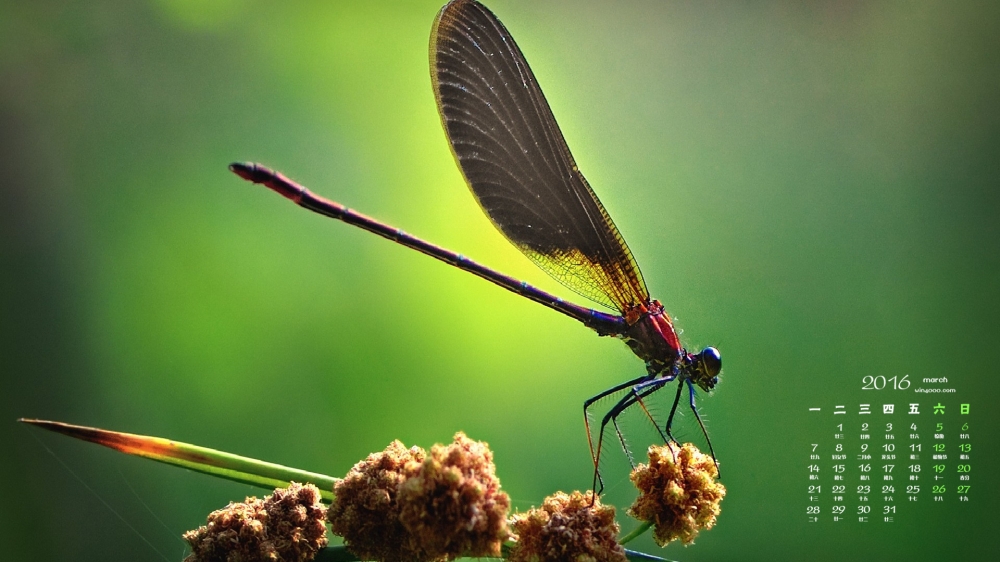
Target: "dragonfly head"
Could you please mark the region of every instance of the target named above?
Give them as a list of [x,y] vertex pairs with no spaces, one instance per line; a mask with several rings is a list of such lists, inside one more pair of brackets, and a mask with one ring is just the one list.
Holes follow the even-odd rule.
[[720,374],[722,364],[720,351],[713,347],[707,347],[697,354],[694,367],[695,376],[691,379],[701,388],[707,391],[711,391],[718,382],[718,375]]

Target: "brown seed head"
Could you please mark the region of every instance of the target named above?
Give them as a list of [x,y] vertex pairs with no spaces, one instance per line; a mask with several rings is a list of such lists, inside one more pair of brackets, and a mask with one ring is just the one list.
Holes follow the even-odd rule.
[[649,465],[640,465],[632,473],[630,478],[641,493],[628,511],[630,515],[642,521],[652,522],[654,526],[654,539],[661,547],[674,540],[680,540],[686,545],[692,544],[701,529],[709,530],[713,527],[720,512],[720,503],[726,492],[725,487],[716,481],[718,474],[715,463],[711,456],[702,454],[694,445],[688,443],[680,447],[672,443],[662,446],[651,446],[648,451]]
[[509,557],[510,562],[533,562],[554,560],[578,562],[626,562],[625,550],[617,542],[619,527],[614,519],[614,507],[602,505],[598,499],[592,503],[592,491],[585,494],[576,491],[569,495],[559,492],[545,499],[541,507],[512,517],[511,526],[518,537]]
[[206,525],[182,535],[192,548],[192,552],[184,562],[230,562],[236,560],[243,562],[305,562],[314,558],[318,550],[327,544],[325,522],[326,510],[320,502],[320,492],[315,486],[292,483],[287,489],[279,489],[262,500],[249,496],[244,503],[231,503],[226,508],[212,512],[208,517]]
[[333,533],[342,537],[350,550],[362,559],[388,562],[422,560],[428,559],[399,520],[398,492],[402,483],[417,472],[427,453],[419,447],[408,449],[398,440],[392,442],[383,452],[373,453],[353,467],[346,477],[335,485],[334,490],[336,496],[328,511],[328,518]]
[[508,495],[500,489],[500,483],[495,474],[492,453],[486,443],[471,440],[463,432],[455,434],[453,444],[433,446],[430,454],[416,470],[416,474],[402,484],[399,491],[400,521],[430,559],[453,559],[460,556],[479,557],[499,557],[502,542],[509,537],[506,520],[510,504]]

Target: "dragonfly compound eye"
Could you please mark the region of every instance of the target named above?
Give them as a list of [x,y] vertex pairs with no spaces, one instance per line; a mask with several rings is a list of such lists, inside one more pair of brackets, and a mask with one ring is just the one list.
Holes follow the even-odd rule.
[[699,354],[700,356],[701,363],[705,373],[714,378],[721,372],[721,356],[719,351],[713,347],[707,347]]

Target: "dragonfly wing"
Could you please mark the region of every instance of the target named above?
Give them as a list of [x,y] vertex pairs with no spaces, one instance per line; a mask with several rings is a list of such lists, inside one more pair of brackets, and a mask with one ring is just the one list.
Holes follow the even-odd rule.
[[503,235],[546,273],[582,296],[623,312],[633,306],[648,302],[649,296],[639,269],[621,234],[577,167],[550,108],[524,56],[505,27],[487,8],[472,0],[455,0],[441,9],[432,31],[430,51],[432,80],[440,114],[454,154],[466,180],[481,207]]

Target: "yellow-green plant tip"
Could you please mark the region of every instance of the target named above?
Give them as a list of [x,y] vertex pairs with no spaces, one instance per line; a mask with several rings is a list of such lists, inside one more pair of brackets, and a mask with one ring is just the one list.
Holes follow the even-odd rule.
[[181,467],[218,477],[271,490],[288,486],[292,481],[317,485],[321,492],[322,500],[327,503],[333,500],[333,487],[338,479],[326,475],[302,470],[186,443],[155,437],[125,433],[52,421],[21,418],[18,421],[78,439],[102,445],[127,454]]

